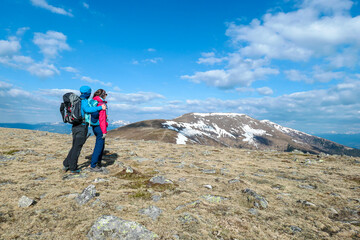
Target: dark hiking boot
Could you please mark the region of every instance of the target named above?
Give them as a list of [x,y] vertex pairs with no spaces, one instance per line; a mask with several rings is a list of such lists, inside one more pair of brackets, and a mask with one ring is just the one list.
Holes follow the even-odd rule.
[[70,170],[70,168],[68,167],[63,166],[65,167],[62,168],[63,172],[66,172]]
[[102,172],[102,168],[101,168],[98,166],[94,167],[95,168],[90,167],[90,171],[93,172]]
[[70,170],[70,173],[73,174],[80,174],[81,170],[79,169],[75,170]]

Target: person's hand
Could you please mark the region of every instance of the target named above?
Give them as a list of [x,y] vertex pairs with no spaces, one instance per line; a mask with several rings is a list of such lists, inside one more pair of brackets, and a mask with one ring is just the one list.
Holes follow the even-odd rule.
[[106,105],[104,103],[102,106],[102,110],[106,110]]
[[105,139],[106,138],[106,134],[103,134],[102,139]]

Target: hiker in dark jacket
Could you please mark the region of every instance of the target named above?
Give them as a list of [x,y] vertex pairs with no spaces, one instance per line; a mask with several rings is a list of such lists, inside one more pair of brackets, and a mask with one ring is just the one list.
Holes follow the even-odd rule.
[[[86,141],[88,132],[88,128],[89,124],[84,122],[73,126],[72,127],[72,136],[73,138],[72,147],[63,163],[65,171],[69,170],[73,173],[80,173],[80,169],[78,169],[78,160],[82,147]],[[91,88],[87,86],[82,86],[80,89],[81,97],[80,95],[81,101],[81,113],[83,118],[85,118],[85,113],[93,113],[102,110],[106,110],[106,105],[98,106],[94,107],[90,107],[88,103],[88,99],[91,94]]]

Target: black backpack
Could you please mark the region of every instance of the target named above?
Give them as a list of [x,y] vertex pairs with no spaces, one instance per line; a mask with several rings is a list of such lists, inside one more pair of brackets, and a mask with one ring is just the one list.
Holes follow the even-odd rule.
[[81,112],[81,98],[75,94],[71,92],[70,92],[63,95],[63,101],[60,106],[60,110],[62,117],[64,123],[77,124],[78,124],[82,123],[84,119],[83,118]]

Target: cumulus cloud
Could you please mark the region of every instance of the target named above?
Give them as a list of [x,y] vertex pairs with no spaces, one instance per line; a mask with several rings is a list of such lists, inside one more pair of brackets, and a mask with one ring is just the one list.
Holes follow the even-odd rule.
[[[360,39],[360,16],[352,17],[350,11],[354,1],[346,0],[302,0],[295,10],[288,12],[268,12],[260,19],[254,19],[248,24],[228,23],[226,34],[229,38],[235,51],[221,56],[216,56],[215,52],[202,53],[202,57],[198,59],[197,63],[212,67],[216,64],[223,64],[224,66],[205,71],[197,72],[192,75],[185,75],[181,77],[197,83],[203,82],[211,86],[223,88],[248,87],[254,82],[279,73],[283,71],[290,81],[304,81],[308,83],[321,82],[328,82],[334,79],[339,79],[345,76],[344,72],[338,72],[338,68],[353,68],[358,66]],[[301,63],[305,73],[297,69],[287,69],[287,63]],[[328,69],[319,71],[311,69],[314,63],[324,69]]]
[[45,33],[35,33],[34,36],[33,42],[39,47],[41,52],[43,53],[46,58],[53,58],[57,56],[59,52],[66,50],[72,50],[66,42],[67,38],[67,36],[60,32],[52,31],[48,31],[44,34]]
[[147,103],[154,100],[159,99],[164,99],[166,98],[162,95],[157,93],[149,92],[127,93],[129,94],[114,92],[110,91],[108,97],[109,101],[125,103],[130,104],[138,104]]
[[67,67],[62,67],[62,69],[68,72],[73,73],[77,73],[80,71],[77,69],[69,66]]
[[87,76],[81,76],[80,79],[86,82],[91,83],[96,83],[104,86],[111,87],[112,85],[113,84],[109,82],[105,82],[95,79],[91,78]]
[[257,88],[256,90],[259,94],[264,95],[271,95],[273,94],[273,90],[271,88],[267,87],[263,87],[261,88]]
[[44,62],[42,63],[35,63],[29,66],[27,69],[31,74],[39,77],[44,78],[51,77],[55,75],[60,74],[60,72],[53,64],[49,64]]
[[38,7],[43,8],[50,11],[54,13],[68,16],[73,17],[73,14],[70,12],[65,10],[65,9],[57,7],[51,5],[45,0],[30,0],[33,6],[37,6]]
[[89,7],[90,7],[88,3],[84,2],[83,3],[83,7],[86,7],[84,8],[89,9]]
[[19,51],[21,47],[20,43],[17,38],[13,38],[15,37],[12,38],[8,40],[0,40],[0,57],[5,56],[9,56],[13,55]]
[[196,83],[204,82],[208,85],[217,87],[225,89],[229,89],[238,86],[249,86],[255,81],[259,79],[265,79],[269,75],[275,75],[279,73],[277,69],[265,66],[269,63],[267,59],[258,59],[254,60],[249,58],[245,59],[235,52],[234,54],[229,54],[228,59],[228,64],[226,69],[219,69],[211,70],[204,72],[198,72],[193,75],[185,75],[181,77],[184,79],[189,79]]

